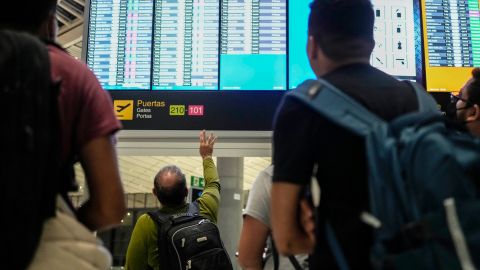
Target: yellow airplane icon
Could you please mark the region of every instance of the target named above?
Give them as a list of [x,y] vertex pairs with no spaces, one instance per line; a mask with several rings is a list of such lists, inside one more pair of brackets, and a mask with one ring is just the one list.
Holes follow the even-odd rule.
[[133,100],[114,100],[114,106],[116,115],[119,120],[133,120]]
[[127,108],[133,104],[129,103],[124,106],[117,105],[116,108],[117,106],[117,113],[119,113],[126,109]]

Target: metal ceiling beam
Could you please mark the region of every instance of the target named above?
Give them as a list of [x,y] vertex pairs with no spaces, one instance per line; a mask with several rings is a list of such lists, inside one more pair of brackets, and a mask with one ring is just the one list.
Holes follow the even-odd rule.
[[73,15],[78,18],[82,18],[83,16],[83,14],[82,14],[74,8],[71,7],[68,3],[61,1],[57,3],[59,4],[58,5],[65,10]]
[[70,48],[68,47],[73,46],[81,41],[82,41],[83,29],[83,20],[78,20],[71,24],[72,25],[62,27],[62,29],[60,29],[59,34],[57,38],[57,42],[65,48]]
[[85,0],[72,0],[75,2],[83,6],[85,6]]
[[63,15],[57,12],[57,16],[56,16],[58,21],[59,21],[63,24],[68,26],[69,24],[70,26],[70,21]]

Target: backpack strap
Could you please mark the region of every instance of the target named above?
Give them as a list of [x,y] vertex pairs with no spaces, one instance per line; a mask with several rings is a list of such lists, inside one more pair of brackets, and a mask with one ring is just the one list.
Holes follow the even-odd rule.
[[[274,270],[279,270],[279,254],[277,249],[276,248],[275,243],[272,236],[271,238],[270,236],[272,248],[272,254],[274,265]],[[296,270],[301,270],[303,269],[299,262],[298,261],[295,256],[291,255],[287,257],[295,269]]]
[[200,214],[200,209],[199,204],[197,200],[193,201],[195,202],[189,203],[187,211],[188,215],[189,214],[195,215]]
[[279,255],[274,242],[273,238],[271,238],[272,250],[272,254],[274,266],[274,270],[279,270]]
[[149,211],[147,214],[153,219],[157,226],[157,245],[159,257],[159,261],[164,265],[166,269],[173,269],[169,265],[168,254],[168,250],[166,246],[168,240],[166,233],[171,226],[171,222],[169,222],[169,216],[163,213],[162,214],[159,209],[158,211]]
[[288,257],[288,258],[291,263],[295,269],[296,270],[301,270],[303,269],[299,263],[295,256],[291,255],[289,256]]
[[335,233],[329,222],[328,221],[325,225],[325,231],[328,244],[333,254],[336,261],[337,265],[340,270],[348,270],[350,269],[348,263],[340,246],[340,244],[335,235]]
[[158,210],[159,211],[150,211],[147,213],[155,222],[159,227],[163,226],[164,224],[168,222],[168,216],[162,213]]
[[308,80],[302,83],[297,89],[286,94],[288,98],[294,98],[301,101],[308,106],[313,109],[332,122],[360,136],[366,136],[376,125],[387,125],[384,121],[366,109],[360,104],[323,79],[319,78],[318,80]]
[[418,103],[418,111],[421,112],[439,112],[439,110],[436,102],[433,97],[426,92],[427,91],[417,83],[412,81],[406,81],[414,90],[416,94]]

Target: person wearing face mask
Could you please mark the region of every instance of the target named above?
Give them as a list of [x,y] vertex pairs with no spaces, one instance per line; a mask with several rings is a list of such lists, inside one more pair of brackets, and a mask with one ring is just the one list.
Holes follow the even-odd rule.
[[460,122],[465,125],[468,130],[475,136],[480,137],[480,68],[474,68],[472,71],[472,78],[469,79],[461,89],[458,95],[451,94],[451,103],[447,109],[447,116],[456,120]]

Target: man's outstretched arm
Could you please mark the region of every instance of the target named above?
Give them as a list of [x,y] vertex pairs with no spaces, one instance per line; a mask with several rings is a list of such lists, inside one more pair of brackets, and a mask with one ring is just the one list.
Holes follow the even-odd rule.
[[203,168],[204,172],[205,186],[201,197],[197,200],[199,204],[200,208],[200,213],[204,216],[208,217],[211,221],[215,222],[217,221],[218,211],[220,200],[220,184],[219,179],[218,172],[212,157],[214,145],[216,138],[212,133],[207,137],[204,129],[200,134],[200,141],[199,152],[202,158]]

